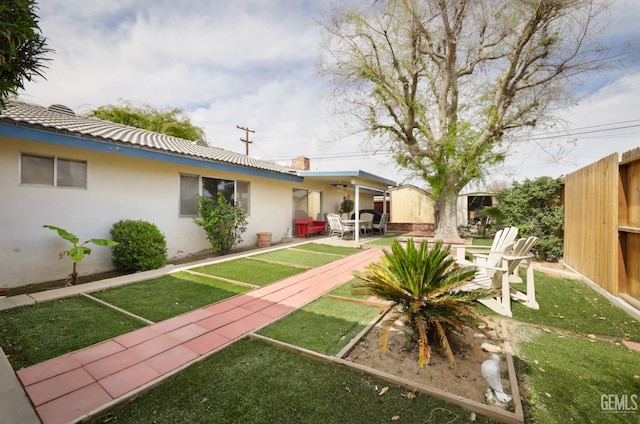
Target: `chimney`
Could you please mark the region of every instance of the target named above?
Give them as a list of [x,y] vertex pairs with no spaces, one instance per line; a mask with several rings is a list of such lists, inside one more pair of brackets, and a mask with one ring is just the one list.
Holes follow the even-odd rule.
[[292,160],[292,167],[299,170],[306,171],[310,170],[310,159],[306,157],[302,156],[300,156],[293,159]]

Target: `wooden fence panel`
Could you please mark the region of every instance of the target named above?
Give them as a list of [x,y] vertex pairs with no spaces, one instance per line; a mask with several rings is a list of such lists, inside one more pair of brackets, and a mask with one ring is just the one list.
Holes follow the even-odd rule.
[[565,202],[564,261],[571,266],[612,294],[617,295],[618,265],[618,189],[619,185],[618,154],[613,154],[595,163],[570,174],[565,177]]
[[620,183],[619,204],[621,209],[619,213],[620,263],[618,286],[618,292],[629,302],[635,305],[640,305],[640,148],[623,153],[620,168]]
[[627,238],[627,252],[634,252],[626,257],[626,263],[625,276],[626,278],[626,286],[625,290],[627,294],[636,300],[640,302],[640,234],[629,234]]

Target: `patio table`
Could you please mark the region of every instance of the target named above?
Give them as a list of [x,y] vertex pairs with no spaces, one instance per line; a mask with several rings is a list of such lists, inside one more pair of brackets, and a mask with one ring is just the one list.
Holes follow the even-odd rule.
[[[366,221],[360,220],[359,222],[360,230],[364,231],[365,236],[367,234],[367,230],[371,229],[371,223],[370,221]],[[344,225],[349,226],[355,227],[356,223],[356,219],[342,219],[341,221]]]

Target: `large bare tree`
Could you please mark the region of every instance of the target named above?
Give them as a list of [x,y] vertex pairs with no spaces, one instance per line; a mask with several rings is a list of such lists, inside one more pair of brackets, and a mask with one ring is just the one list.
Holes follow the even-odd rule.
[[600,24],[607,5],[605,0],[378,0],[364,6],[334,11],[333,18],[323,24],[327,35],[323,50],[322,71],[331,78],[339,97],[374,139],[393,151],[398,164],[426,182],[435,198],[439,214],[436,239],[457,240],[456,215],[456,199],[462,188],[502,161],[509,152],[509,143],[527,131],[551,122],[555,110],[571,98],[572,85],[582,73],[598,69],[620,58],[603,41]]

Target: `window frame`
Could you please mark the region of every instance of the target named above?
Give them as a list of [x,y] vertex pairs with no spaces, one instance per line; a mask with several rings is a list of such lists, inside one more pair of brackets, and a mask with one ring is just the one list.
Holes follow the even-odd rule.
[[[233,195],[231,200],[235,206],[239,206],[244,209],[248,216],[250,216],[250,185],[250,181],[235,179],[228,179],[209,176],[184,173],[179,173],[180,183],[179,191],[180,193],[179,200],[179,217],[183,218],[192,218],[198,216],[197,209],[197,196],[206,196],[212,198],[212,193],[205,189],[205,182],[208,181],[212,182],[217,181],[216,187],[226,183],[233,183]],[[183,199],[183,177],[197,179],[197,194],[194,207],[196,213],[184,213],[183,211],[184,203],[192,200],[190,199]],[[230,196],[225,196],[228,201]]]
[[[66,189],[77,189],[86,190],[88,187],[88,161],[86,160],[42,154],[21,152],[19,160],[19,185],[27,187],[46,187]],[[33,158],[44,159],[51,163],[51,174],[46,177],[51,181],[43,182],[32,182],[25,173],[28,167],[25,164],[25,158]],[[61,184],[59,168],[60,168],[60,162],[74,163],[84,165],[84,169],[81,169],[80,185],[71,185]],[[73,175],[69,178],[73,181]]]

